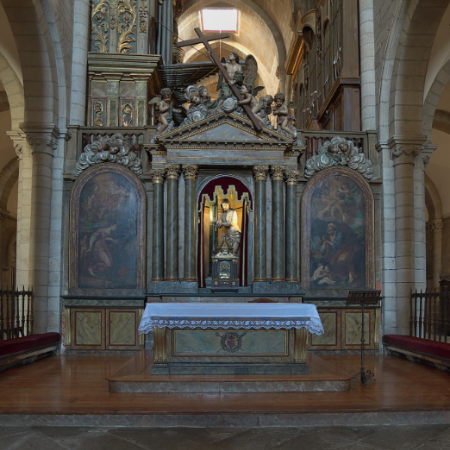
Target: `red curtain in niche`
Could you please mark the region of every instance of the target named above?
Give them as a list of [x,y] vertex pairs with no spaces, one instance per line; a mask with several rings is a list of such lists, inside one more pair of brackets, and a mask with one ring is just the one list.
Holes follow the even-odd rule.
[[240,256],[242,263],[241,269],[239,272],[240,286],[246,286],[248,278],[248,232],[249,210],[253,205],[253,201],[251,192],[243,182],[238,179],[231,176],[224,176],[212,180],[204,186],[198,197],[198,210],[201,210],[199,219],[198,238],[198,257],[197,259],[199,287],[206,287],[205,249],[203,232],[204,222],[204,210],[205,206],[201,204],[202,200],[204,194],[208,194],[210,199],[213,199],[214,193],[217,186],[221,187],[223,192],[226,194],[230,186],[234,186],[236,190],[238,199],[241,199],[243,194],[247,192],[249,200],[243,201],[243,210],[241,227],[242,235],[240,252]]

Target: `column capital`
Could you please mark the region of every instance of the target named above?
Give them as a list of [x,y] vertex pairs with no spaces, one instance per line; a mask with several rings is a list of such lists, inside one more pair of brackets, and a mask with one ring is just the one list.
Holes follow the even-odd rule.
[[423,144],[426,140],[426,136],[417,136],[395,135],[387,143],[390,150],[391,157],[393,161],[393,165],[406,164],[414,165],[415,159],[419,153]]
[[423,165],[423,169],[424,171],[429,161],[433,152],[437,149],[437,145],[429,143],[425,143],[422,147],[421,151],[418,155],[418,160],[419,158]]
[[268,170],[269,172],[269,166],[267,165],[262,165],[260,166],[255,166],[253,167],[253,171],[254,177],[256,181],[266,181]]
[[7,131],[7,134],[12,141],[14,146],[15,152],[19,159],[21,159],[25,156],[30,156],[29,148],[28,147],[25,134],[20,130]]
[[42,123],[20,123],[19,126],[26,136],[26,140],[31,147],[31,154],[38,153],[44,153],[52,156],[58,145],[58,140],[60,136],[59,129],[54,124]]
[[153,185],[154,184],[162,184],[164,183],[164,179],[165,169],[153,169],[152,171],[151,169],[150,175],[152,178]]
[[180,165],[172,164],[166,166],[166,175],[167,179],[174,179],[178,180],[180,173]]
[[286,167],[284,166],[271,166],[271,171],[270,169],[272,181],[283,181],[284,179],[284,171]]
[[437,219],[434,219],[430,221],[427,223],[427,227],[430,231],[435,232],[441,231],[443,227],[443,219],[441,218]]
[[298,181],[298,179],[300,175],[299,171],[295,170],[285,170],[285,177],[287,185],[297,185]]
[[198,166],[196,165],[183,165],[182,168],[185,180],[196,180],[198,172]]

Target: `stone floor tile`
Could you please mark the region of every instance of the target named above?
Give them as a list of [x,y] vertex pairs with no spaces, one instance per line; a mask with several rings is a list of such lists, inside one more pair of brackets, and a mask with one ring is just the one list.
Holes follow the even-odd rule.
[[222,450],[266,450],[271,449],[284,442],[301,435],[309,431],[301,428],[260,428],[246,431],[232,437],[214,443],[214,448]]
[[230,438],[236,435],[250,430],[246,428],[177,428],[177,431],[183,435],[191,439],[201,442],[205,444],[210,444]]
[[0,427],[0,437],[12,435],[15,435],[31,431],[31,428],[27,427]]
[[[52,426],[53,430],[49,433],[55,441],[66,449],[71,450],[141,450],[147,447],[143,447],[114,435],[106,431],[95,428],[85,428],[63,429],[60,434]],[[44,428],[41,432],[47,432]]]
[[0,440],[0,450],[66,450],[66,447],[64,447],[45,436],[44,436],[37,432],[33,431],[29,431],[24,433],[2,436]]
[[136,444],[147,450],[212,450],[208,444],[188,437],[177,430],[179,429],[161,428],[145,429],[139,428],[137,429],[111,429],[109,433],[128,442]]
[[384,448],[365,443],[360,441],[356,441],[356,442],[348,447],[345,448],[345,450],[380,450]]
[[298,450],[302,449],[315,450],[334,449],[346,449],[355,442],[341,437],[335,440],[330,439],[330,435],[326,436],[322,440],[322,436],[318,433],[309,433],[304,435],[300,435],[271,448],[269,450]]
[[385,449],[402,450],[412,450],[417,448],[425,442],[434,437],[436,437],[448,428],[448,425],[425,425],[423,426],[386,426],[376,427],[376,430],[371,434],[362,438],[361,442],[377,446]]
[[344,441],[351,440],[358,440],[373,433],[378,427],[360,426],[362,427],[340,426],[333,427],[321,427],[312,432],[317,435],[325,442],[338,443],[342,438]]

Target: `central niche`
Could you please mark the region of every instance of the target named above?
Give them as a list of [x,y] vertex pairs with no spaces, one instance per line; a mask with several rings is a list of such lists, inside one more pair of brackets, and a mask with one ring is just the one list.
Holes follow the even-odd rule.
[[248,274],[248,232],[249,212],[251,205],[251,194],[247,187],[239,180],[234,178],[225,176],[217,178],[208,182],[201,192],[199,198],[199,237],[198,241],[199,267],[199,287],[236,289],[240,286],[246,286]]

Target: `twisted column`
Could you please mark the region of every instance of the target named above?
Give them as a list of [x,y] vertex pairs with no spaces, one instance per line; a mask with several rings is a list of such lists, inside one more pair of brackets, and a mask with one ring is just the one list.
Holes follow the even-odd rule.
[[272,190],[272,210],[273,214],[272,221],[272,282],[285,281],[285,221],[283,200],[284,166],[271,166]]
[[194,165],[183,165],[183,171],[185,182],[185,234],[184,238],[185,242],[184,251],[185,251],[184,266],[184,281],[197,281],[197,268],[196,235],[197,212],[195,191],[197,172],[198,174],[198,166]]
[[285,171],[287,189],[286,187],[286,257],[285,262],[286,266],[286,281],[291,282],[298,282],[297,269],[297,257],[298,249],[296,237],[296,224],[297,220],[296,203],[296,188],[299,175],[299,171],[289,170]]
[[166,281],[179,281],[178,266],[178,225],[178,183],[180,171],[180,165],[166,165],[167,191],[167,249],[166,272]]
[[156,169],[151,172],[153,187],[153,246],[152,281],[156,282],[163,281],[164,277],[164,224],[163,205],[164,197],[163,193],[164,187],[164,177],[165,169]]
[[269,170],[269,166],[254,166],[253,171],[255,179],[255,201],[254,205],[255,215],[255,227],[254,250],[254,282],[263,282],[267,281],[266,268],[266,186],[266,182],[267,174]]

